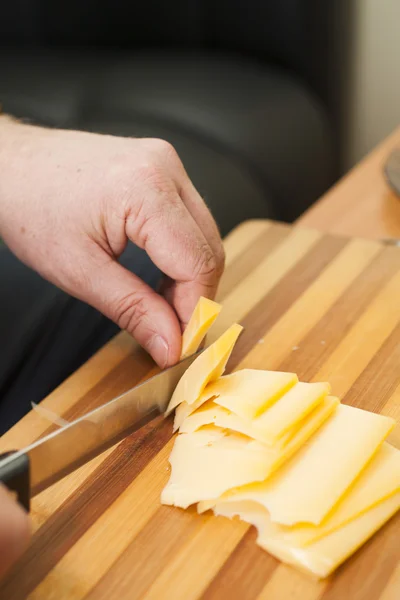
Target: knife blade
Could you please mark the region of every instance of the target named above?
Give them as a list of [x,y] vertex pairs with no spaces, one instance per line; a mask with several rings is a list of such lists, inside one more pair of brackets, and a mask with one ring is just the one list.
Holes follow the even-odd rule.
[[59,429],[38,440],[21,450],[7,453],[0,461],[0,481],[17,494],[18,501],[28,510],[31,498],[141,427],[156,416],[165,412],[175,387],[185,371],[203,350],[201,350],[173,366],[150,378],[119,396]]

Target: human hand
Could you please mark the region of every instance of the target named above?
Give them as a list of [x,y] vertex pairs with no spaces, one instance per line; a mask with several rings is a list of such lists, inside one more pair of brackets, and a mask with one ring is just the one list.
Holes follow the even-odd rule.
[[10,495],[6,489],[0,483],[0,580],[18,558],[23,552],[28,544],[30,536],[30,528],[29,517],[24,511]]
[[[174,149],[162,140],[121,138],[71,131],[52,130],[15,123],[6,119],[0,119],[0,234],[13,252],[24,262],[68,293],[92,305],[134,336],[163,368],[179,360],[182,328],[189,318],[200,295],[213,298],[223,269],[224,259],[223,248],[215,222],[187,175]],[[137,277],[122,267],[117,261],[129,239],[145,250],[156,265],[169,278],[162,295],[156,293]]]

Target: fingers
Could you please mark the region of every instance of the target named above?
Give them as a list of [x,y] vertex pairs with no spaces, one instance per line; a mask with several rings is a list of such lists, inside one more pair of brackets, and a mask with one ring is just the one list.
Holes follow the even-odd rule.
[[[179,361],[181,347],[181,331],[178,319],[174,311],[165,299],[156,293],[139,278],[123,267],[117,262],[97,248],[92,251],[92,264],[88,266],[89,277],[79,287],[79,295],[93,306],[112,320],[122,329],[128,331],[147,351],[162,369]],[[77,289],[74,295],[78,295]]]
[[0,580],[18,558],[22,555],[28,544],[30,536],[30,526],[29,517],[10,495],[4,487],[0,484]]
[[[193,275],[180,278],[173,277],[170,273],[164,270],[170,277],[165,284],[162,291],[164,295],[176,311],[183,325],[187,322],[194,309],[200,294],[214,299],[220,277],[224,269],[225,257],[222,241],[216,224],[210,212],[189,178],[180,159],[172,146],[161,140],[153,140],[156,144],[156,148],[167,173],[172,178],[179,196],[196,227],[191,223],[192,233],[200,231],[202,235],[201,241],[203,254],[209,253],[208,259],[204,256],[200,259],[204,264],[201,276],[202,290],[199,289],[199,277]],[[204,276],[208,269],[208,276]]]
[[135,202],[132,200],[132,211],[126,222],[126,232],[129,238],[144,249],[159,269],[175,282],[172,294],[174,308],[181,322],[186,324],[200,295],[214,297],[219,278],[219,270],[216,256],[200,228],[169,181],[169,190],[167,183],[151,186],[147,180],[146,196],[139,212],[135,212]]

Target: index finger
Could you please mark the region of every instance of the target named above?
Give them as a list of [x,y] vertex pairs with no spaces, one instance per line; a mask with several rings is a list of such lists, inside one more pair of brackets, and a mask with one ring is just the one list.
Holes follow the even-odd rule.
[[169,181],[170,189],[166,192],[158,189],[152,190],[147,186],[139,214],[135,214],[134,207],[126,222],[126,234],[135,243],[146,251],[156,266],[173,281],[168,291],[168,300],[174,308],[181,323],[185,324],[189,319],[200,296],[214,297],[219,279],[218,262],[214,252],[200,228],[178,194],[173,183]]

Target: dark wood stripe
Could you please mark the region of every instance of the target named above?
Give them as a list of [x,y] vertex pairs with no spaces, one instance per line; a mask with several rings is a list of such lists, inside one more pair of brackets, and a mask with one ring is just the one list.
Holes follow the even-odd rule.
[[359,551],[347,560],[345,564],[337,570],[321,600],[375,600],[380,597],[390,577],[398,565],[400,560],[400,513],[398,513],[365,544],[361,547]]
[[229,362],[229,370],[235,369],[258,341],[261,335],[278,321],[299,297],[319,276],[322,272],[341,251],[349,241],[345,238],[326,236],[314,245],[299,262],[295,264],[283,278],[241,321],[244,331],[236,344]]
[[383,249],[349,286],[340,297],[298,345],[298,350],[290,354],[279,367],[284,371],[293,370],[305,381],[309,381],[319,371],[340,342],[373,300],[380,292],[382,288],[400,268],[400,252],[388,253]]
[[290,227],[280,223],[267,229],[254,239],[247,249],[230,264],[226,268],[219,287],[217,299],[220,301],[232,292],[242,278],[246,276],[253,270],[273,251],[285,240],[292,231]]
[[[113,598],[129,598],[129,600],[139,600],[155,580],[164,566],[179,549],[201,526],[209,516],[198,517],[194,510],[180,511],[162,506],[133,540],[98,583],[86,597],[86,600],[109,600]],[[168,591],[166,590],[166,598],[168,598]]]
[[54,567],[68,551],[118,497],[165,445],[172,435],[172,421],[160,417],[147,425],[133,435],[125,439],[50,517],[34,535],[30,547],[0,587],[0,598],[9,600],[26,597]]
[[376,353],[373,358],[355,382],[343,400],[344,403],[379,413],[400,384],[400,322]]
[[[277,560],[256,545],[257,534],[255,528],[251,527],[241,540],[227,561],[201,597],[201,600],[219,600],[223,597],[232,600],[252,600],[256,598],[265,586],[269,578],[279,564]],[[245,562],[242,557],[246,557]],[[251,564],[251,569],[247,568]]]

